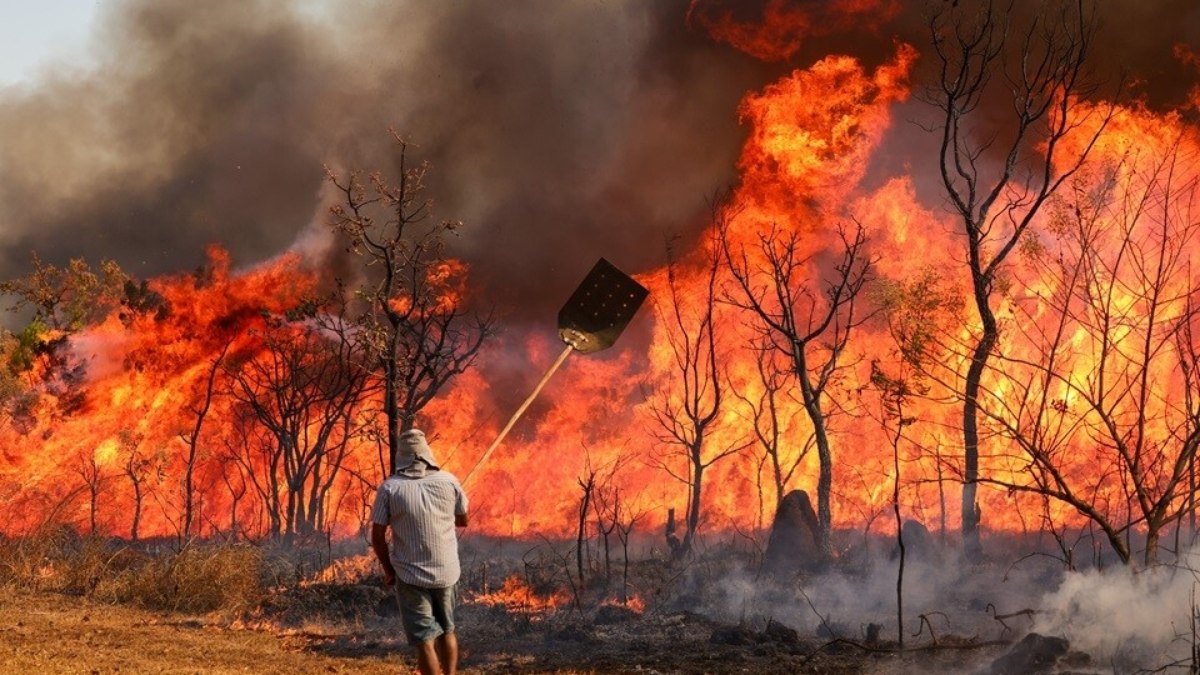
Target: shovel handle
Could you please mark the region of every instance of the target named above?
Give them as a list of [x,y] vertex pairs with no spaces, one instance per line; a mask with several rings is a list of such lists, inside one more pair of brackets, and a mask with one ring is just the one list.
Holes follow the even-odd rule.
[[482,455],[471,470],[467,473],[462,482],[465,484],[469,480],[506,436],[516,422],[523,414],[545,385],[574,349],[574,347],[568,344],[543,376],[534,389],[512,416],[496,438]]

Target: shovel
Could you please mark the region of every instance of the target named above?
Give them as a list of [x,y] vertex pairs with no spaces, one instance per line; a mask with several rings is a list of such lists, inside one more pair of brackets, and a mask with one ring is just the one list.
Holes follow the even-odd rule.
[[601,257],[558,313],[557,331],[566,346],[535,387],[463,480],[464,484],[477,471],[516,423],[552,376],[572,352],[588,354],[610,348],[628,325],[648,294],[648,290]]

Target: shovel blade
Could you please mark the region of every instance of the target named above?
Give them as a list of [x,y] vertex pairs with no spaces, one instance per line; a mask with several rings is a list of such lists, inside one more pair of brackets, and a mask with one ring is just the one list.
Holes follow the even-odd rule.
[[601,257],[558,313],[558,331],[561,339],[579,352],[591,353],[611,347],[630,321],[647,296],[649,291],[605,259]]

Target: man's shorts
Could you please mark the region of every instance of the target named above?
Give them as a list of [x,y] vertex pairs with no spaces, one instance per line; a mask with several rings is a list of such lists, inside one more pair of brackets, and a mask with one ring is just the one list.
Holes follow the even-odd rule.
[[432,641],[444,633],[454,632],[453,612],[455,600],[455,587],[429,589],[410,585],[396,579],[396,593],[405,633],[410,644]]

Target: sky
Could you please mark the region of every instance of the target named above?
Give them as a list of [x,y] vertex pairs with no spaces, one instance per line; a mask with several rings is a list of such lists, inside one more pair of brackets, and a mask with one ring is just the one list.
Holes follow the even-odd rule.
[[105,0],[40,0],[33,2],[26,0],[0,0],[0,86],[19,84],[34,79],[39,71],[53,64],[69,62],[70,57],[83,53],[94,18]]

